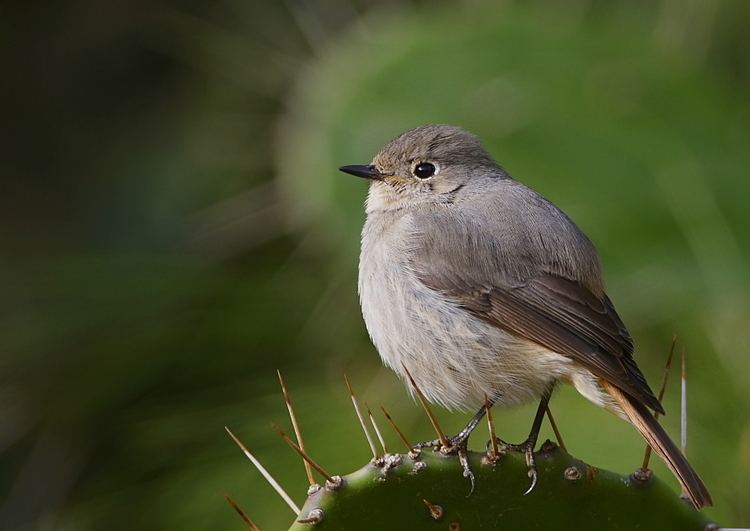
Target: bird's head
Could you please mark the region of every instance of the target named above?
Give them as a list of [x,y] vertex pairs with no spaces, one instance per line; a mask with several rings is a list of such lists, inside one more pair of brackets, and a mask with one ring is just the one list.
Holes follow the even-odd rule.
[[489,178],[508,177],[505,173],[485,150],[476,136],[459,127],[447,125],[426,125],[407,131],[387,143],[368,165],[342,166],[341,171],[371,180],[370,195],[368,199],[368,211],[400,208],[406,205],[428,202],[444,203],[452,201],[460,191],[473,182]]

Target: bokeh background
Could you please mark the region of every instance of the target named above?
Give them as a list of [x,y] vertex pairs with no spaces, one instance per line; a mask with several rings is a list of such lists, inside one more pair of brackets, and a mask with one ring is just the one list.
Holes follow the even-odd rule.
[[[0,210],[2,297],[0,316],[0,528],[25,530],[164,529],[243,529],[221,494],[228,491],[263,529],[285,529],[293,515],[225,435],[228,424],[301,504],[306,489],[302,465],[269,428],[272,420],[289,427],[274,370],[284,371],[311,454],[332,472],[348,473],[368,461],[368,452],[347,398],[342,375],[346,371],[363,401],[385,404],[413,440],[430,438],[429,424],[396,378],[382,368],[361,322],[356,292],[356,262],[366,184],[335,171],[341,164],[366,163],[383,143],[407,128],[430,122],[449,122],[474,130],[510,172],[564,208],[594,240],[602,255],[609,292],[637,342],[637,360],[656,388],[673,333],[687,350],[690,423],[688,453],[712,491],[717,505],[707,513],[727,526],[750,525],[750,326],[750,178],[750,10],[743,0],[378,2],[345,0],[261,2],[247,0],[128,2],[71,1],[44,5],[10,2],[2,7],[3,110]],[[551,402],[570,451],[593,464],[628,473],[639,464],[644,446],[633,429],[563,388]],[[534,406],[495,414],[501,436],[519,441],[527,431]],[[673,372],[664,423],[677,438],[679,430],[678,372]],[[438,411],[447,432],[459,429],[468,415]],[[662,465],[655,471],[676,486]]]

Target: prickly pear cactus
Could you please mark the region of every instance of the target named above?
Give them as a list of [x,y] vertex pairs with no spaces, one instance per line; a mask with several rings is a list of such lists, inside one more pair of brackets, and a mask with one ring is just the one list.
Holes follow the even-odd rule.
[[587,530],[702,530],[719,529],[658,479],[650,475],[623,476],[591,466],[571,456],[548,440],[536,455],[539,484],[527,495],[523,495],[530,485],[525,460],[522,454],[508,453],[492,461],[483,453],[470,452],[469,460],[476,477],[476,490],[469,496],[469,482],[462,477],[462,470],[457,458],[430,451],[405,455],[396,454],[372,461],[360,470],[320,487],[311,487],[307,501],[289,531],[332,530],[496,530],[500,529]]

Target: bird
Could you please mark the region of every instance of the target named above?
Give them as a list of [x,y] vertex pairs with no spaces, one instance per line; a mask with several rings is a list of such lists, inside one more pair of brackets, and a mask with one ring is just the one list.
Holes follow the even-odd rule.
[[[455,125],[431,124],[408,130],[387,143],[368,164],[341,166],[340,171],[369,180],[361,242],[358,285],[360,304],[367,331],[384,364],[406,382],[410,377],[429,401],[457,411],[478,410],[466,427],[443,450],[457,452],[464,465],[464,475],[474,480],[466,458],[469,435],[485,414],[487,403],[509,408],[539,399],[538,409],[526,441],[506,447],[525,453],[533,488],[537,478],[533,453],[543,416],[555,384],[569,383],[585,398],[630,422],[672,471],[695,508],[712,505],[711,496],[701,479],[652,414],[665,412],[635,361],[632,338],[605,291],[599,256],[593,243],[565,213],[541,195],[513,178],[488,152],[475,135]],[[440,446],[439,440],[424,444]]]

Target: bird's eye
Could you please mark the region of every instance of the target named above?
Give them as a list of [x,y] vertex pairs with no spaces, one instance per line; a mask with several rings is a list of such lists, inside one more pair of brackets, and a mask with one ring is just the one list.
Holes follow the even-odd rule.
[[433,164],[426,162],[419,164],[415,166],[413,172],[415,176],[421,179],[426,179],[434,175],[436,170],[435,166]]

